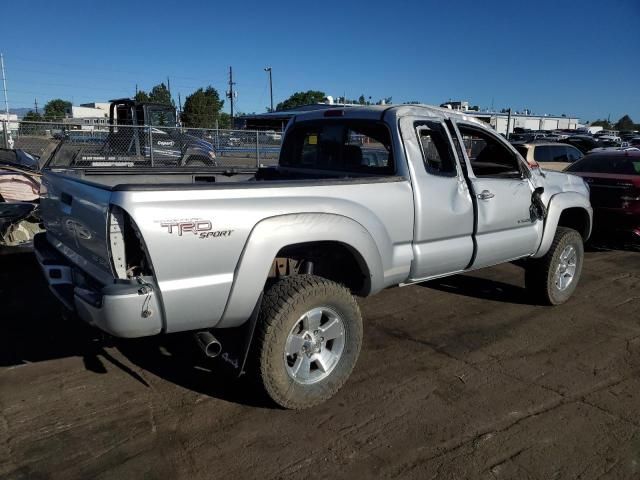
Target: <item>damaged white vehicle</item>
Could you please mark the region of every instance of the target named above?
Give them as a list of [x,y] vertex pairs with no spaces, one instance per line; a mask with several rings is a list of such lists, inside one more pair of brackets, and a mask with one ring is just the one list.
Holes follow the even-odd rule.
[[[568,300],[577,286],[583,263],[583,242],[589,238],[593,221],[588,188],[580,177],[541,170],[527,163],[507,141],[481,122],[457,112],[415,105],[330,108],[295,116],[286,128],[278,167],[246,170],[185,168],[168,171],[139,168],[101,170],[53,166],[43,172],[42,211],[47,233],[36,237],[35,250],[54,294],[85,321],[118,337],[138,337],[192,330],[206,355],[218,356],[239,373],[251,367],[274,402],[286,408],[308,408],[332,397],[349,377],[359,355],[363,336],[363,320],[354,296],[368,296],[390,286],[405,285],[517,260],[524,266],[526,288],[539,302],[556,305]],[[65,153],[77,165],[82,165],[86,148]]]

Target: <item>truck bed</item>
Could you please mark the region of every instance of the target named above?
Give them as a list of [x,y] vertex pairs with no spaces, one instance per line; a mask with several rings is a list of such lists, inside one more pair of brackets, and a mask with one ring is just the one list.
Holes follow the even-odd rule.
[[174,168],[160,171],[156,168],[152,169],[90,169],[70,168],[66,169],[54,168],[49,172],[84,183],[110,190],[138,190],[200,188],[222,187],[227,188],[239,183],[245,188],[252,186],[265,186],[266,181],[274,186],[289,185],[293,182],[300,182],[304,185],[344,183],[374,183],[396,181],[398,177],[346,172],[334,172],[276,168],[246,169],[178,169]]

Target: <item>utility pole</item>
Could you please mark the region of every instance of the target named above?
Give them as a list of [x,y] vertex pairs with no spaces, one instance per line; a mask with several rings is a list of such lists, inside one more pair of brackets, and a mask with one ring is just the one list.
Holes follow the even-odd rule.
[[170,95],[171,95],[170,80],[168,75],[167,77],[167,89]]
[[269,78],[270,98],[270,112],[274,111],[273,99],[272,78],[272,67],[267,67],[263,69],[269,74]]
[[233,82],[232,68],[230,65],[229,70],[229,89],[227,93],[227,97],[229,98],[230,102],[230,121],[231,123],[230,128],[233,129],[234,123],[234,97],[235,93],[233,89],[235,82]]
[[508,115],[506,133],[506,137],[508,141],[509,138],[509,133],[511,118],[511,108],[509,108],[508,111]]
[[182,114],[182,110],[181,95],[179,91],[178,96],[179,104],[179,108],[178,113],[179,111],[178,119],[179,125],[182,126],[181,118]]
[[9,118],[9,107],[7,93],[6,79],[3,54],[1,52],[0,55],[0,64],[2,76],[3,86],[4,98],[6,115],[7,115],[6,119],[8,122]]

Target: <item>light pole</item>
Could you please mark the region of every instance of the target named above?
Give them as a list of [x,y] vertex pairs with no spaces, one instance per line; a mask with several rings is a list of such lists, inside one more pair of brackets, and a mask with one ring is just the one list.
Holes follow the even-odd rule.
[[273,99],[272,78],[272,68],[270,67],[266,67],[265,66],[264,71],[268,72],[269,76],[270,99],[270,111],[272,112],[274,111],[273,104]]

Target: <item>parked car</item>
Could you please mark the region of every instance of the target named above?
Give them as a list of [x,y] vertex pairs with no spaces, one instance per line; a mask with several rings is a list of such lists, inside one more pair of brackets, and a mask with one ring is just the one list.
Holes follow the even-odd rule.
[[635,241],[640,242],[640,151],[620,150],[592,153],[586,156],[581,160],[570,165],[565,171],[583,178],[589,186],[591,203],[594,209],[594,227],[600,235],[615,232],[630,235]]
[[561,143],[544,142],[546,143],[531,143],[519,145],[514,145],[517,150],[529,164],[539,164],[542,169],[561,171],[569,164],[580,159],[584,156],[582,152],[573,146]]
[[239,374],[250,364],[268,395],[281,407],[304,409],[329,399],[345,383],[356,363],[363,339],[363,321],[354,295],[369,296],[389,286],[406,285],[519,259],[524,264],[526,288],[537,301],[554,305],[565,303],[576,289],[583,263],[583,242],[590,236],[592,212],[585,182],[576,176],[530,168],[508,142],[481,121],[456,112],[431,107],[408,105],[340,108],[309,112],[292,118],[285,133],[278,167],[209,174],[205,184],[188,171],[149,173],[149,169],[97,172],[80,168],[45,170],[42,208],[47,234],[36,237],[36,254],[54,294],[86,321],[118,337],[137,337],[192,330],[205,355],[217,356]]
[[598,142],[595,141],[592,136],[586,135],[573,135],[559,141],[562,143],[565,143],[573,146],[580,150],[584,154],[588,153],[591,150],[599,146]]

